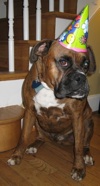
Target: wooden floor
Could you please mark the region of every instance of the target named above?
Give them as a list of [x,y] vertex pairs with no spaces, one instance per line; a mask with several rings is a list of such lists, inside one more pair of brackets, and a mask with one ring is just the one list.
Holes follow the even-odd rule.
[[71,146],[68,146],[64,148],[60,148],[51,143],[45,143],[39,150],[35,157],[31,155],[25,155],[23,160],[21,164],[16,166],[8,166],[6,162],[12,152],[12,151],[7,152],[3,153],[0,153],[0,186],[100,186],[100,115],[95,113],[93,117],[94,118],[95,126],[94,135],[91,144],[91,151],[93,156],[95,160],[95,165],[92,167],[87,167],[86,171],[87,175],[83,181],[79,182],[77,182],[71,179],[70,173],[72,166],[73,158],[73,154],[72,152],[73,150]]

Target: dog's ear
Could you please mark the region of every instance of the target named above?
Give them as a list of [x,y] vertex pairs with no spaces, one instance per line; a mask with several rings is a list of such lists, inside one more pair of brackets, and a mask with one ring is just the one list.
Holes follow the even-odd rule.
[[33,63],[38,60],[39,55],[40,56],[43,56],[47,54],[50,47],[53,41],[54,40],[42,40],[42,41],[35,45],[32,49],[30,55],[30,62]]
[[92,75],[96,70],[96,66],[95,57],[93,51],[89,45],[87,48],[87,49],[90,62],[89,70],[88,71],[88,75]]

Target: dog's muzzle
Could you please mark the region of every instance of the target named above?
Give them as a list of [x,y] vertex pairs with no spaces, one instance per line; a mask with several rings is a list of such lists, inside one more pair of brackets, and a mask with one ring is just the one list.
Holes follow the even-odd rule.
[[84,73],[79,71],[76,71],[76,72],[68,74],[69,75],[64,75],[60,82],[57,84],[56,85],[54,91],[55,96],[59,99],[66,98],[66,97],[73,98],[82,99],[86,97],[87,97],[87,96],[89,92],[89,86],[87,80],[87,79]]

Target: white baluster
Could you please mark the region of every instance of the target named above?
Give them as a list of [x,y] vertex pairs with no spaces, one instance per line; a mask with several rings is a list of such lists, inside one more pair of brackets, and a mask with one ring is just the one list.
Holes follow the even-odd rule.
[[41,0],[37,0],[36,11],[36,40],[41,40]]
[[49,0],[49,12],[54,11],[54,0]]
[[64,0],[59,0],[59,12],[64,12]]
[[8,41],[8,49],[9,63],[9,72],[13,72],[14,70],[14,33],[13,29],[14,19],[14,7],[13,0],[9,0],[8,3],[8,20],[9,26]]
[[23,39],[25,40],[29,40],[29,4],[28,0],[24,0],[23,3]]

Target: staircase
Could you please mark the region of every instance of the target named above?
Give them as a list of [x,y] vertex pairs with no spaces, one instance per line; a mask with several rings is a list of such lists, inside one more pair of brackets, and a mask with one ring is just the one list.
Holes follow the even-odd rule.
[[[21,71],[19,70],[26,71],[28,70],[29,58],[29,48],[37,43],[35,40],[36,33],[35,32],[35,15],[31,16],[30,17],[30,36],[30,40],[28,41],[23,41],[22,38],[23,37],[22,32],[22,17],[19,17],[15,19],[15,28],[14,26],[15,32],[14,30],[15,36],[15,71]],[[68,20],[69,21],[73,20],[76,16],[75,14],[64,13],[56,12],[52,12],[50,13],[46,13],[42,14],[42,36],[41,34],[42,39],[49,38],[47,39],[52,39],[56,38],[56,30],[59,30],[59,26],[58,25],[58,29],[56,24],[57,18],[63,20],[61,19],[65,20],[65,28]],[[0,32],[0,71],[8,71],[8,47],[7,34],[8,33],[1,34]],[[5,27],[7,32],[6,23],[7,23],[7,19],[3,19],[3,22],[2,20],[0,21],[1,27]]]
[[[33,0],[29,0],[29,41],[23,41],[23,24],[22,9],[22,5],[23,1],[21,0],[15,0],[14,3],[14,8],[15,13],[14,18],[14,30],[15,50],[15,71],[28,71],[29,65],[29,48],[37,43],[36,39],[35,41],[36,35],[36,18],[35,9],[36,1],[34,2]],[[42,18],[41,39],[46,39],[44,38],[52,39],[57,38],[59,34],[59,32],[61,33],[67,26],[76,16],[77,2],[77,0],[65,0],[65,7],[64,13],[60,12],[58,12],[58,0],[55,0],[55,12],[48,12],[48,1],[42,0]],[[0,72],[3,72],[8,71],[8,19],[6,18],[2,18],[4,19],[0,19],[0,28],[4,28],[2,33],[2,29],[0,29]],[[57,24],[59,20],[64,22],[62,27],[59,23],[57,26]],[[7,8],[8,6],[7,1],[6,4]]]

